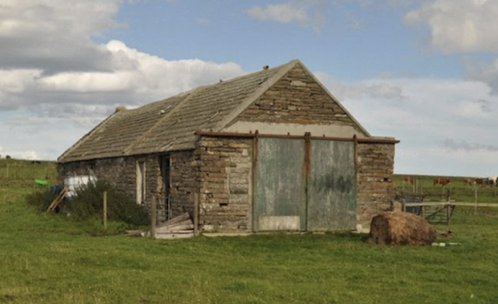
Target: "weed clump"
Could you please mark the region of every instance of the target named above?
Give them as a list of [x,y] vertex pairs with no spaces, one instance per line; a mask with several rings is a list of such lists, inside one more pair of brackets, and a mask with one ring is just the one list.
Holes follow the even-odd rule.
[[[107,216],[109,220],[121,221],[134,226],[148,225],[149,221],[148,213],[144,206],[138,205],[128,196],[124,193],[105,181],[97,181],[82,185],[76,189],[75,195],[69,198],[67,196],[54,212],[67,214],[72,217],[79,220],[86,220],[99,217],[101,219],[103,212],[103,200],[104,192],[107,192]],[[49,189],[32,193],[27,198],[27,203],[34,206],[41,211],[46,211],[62,188],[55,186]]]

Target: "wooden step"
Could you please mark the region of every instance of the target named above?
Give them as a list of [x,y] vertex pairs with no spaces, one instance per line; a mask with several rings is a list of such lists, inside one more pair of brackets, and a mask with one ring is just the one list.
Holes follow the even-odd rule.
[[156,232],[156,234],[155,238],[158,239],[175,239],[190,238],[194,237],[194,233],[193,230],[179,230],[181,231],[167,232]]

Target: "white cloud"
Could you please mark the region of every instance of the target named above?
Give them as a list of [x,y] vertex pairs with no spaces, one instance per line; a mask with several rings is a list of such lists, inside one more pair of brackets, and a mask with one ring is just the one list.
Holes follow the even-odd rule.
[[36,2],[25,0],[4,0],[0,5],[0,92],[0,131],[4,153],[17,157],[54,159],[119,105],[134,107],[179,93],[201,85],[240,75],[244,72],[238,64],[208,62],[197,59],[176,60],[171,61],[130,48],[116,39],[103,44],[96,43],[91,39],[121,25],[115,23],[114,16],[119,8],[120,0],[41,0]]
[[93,43],[91,39],[98,36],[120,25],[113,18],[119,7],[120,0],[76,0],[72,1],[56,0],[41,0],[37,1],[23,0],[3,0],[0,9],[0,68],[17,69],[42,69],[47,73],[55,72],[63,70],[108,70],[113,64],[109,53],[103,48]]
[[276,21],[281,23],[298,22],[305,23],[309,18],[307,11],[306,13],[305,7],[296,7],[290,4],[281,4],[277,5],[269,5],[264,9],[258,6],[250,8],[248,12],[249,15],[257,19]]
[[346,97],[351,98],[359,98],[363,97],[396,100],[400,101],[406,98],[404,95],[401,87],[388,82],[370,82],[350,84],[334,81],[327,73],[317,72],[314,74],[324,83],[328,84],[328,86],[333,87],[333,95],[341,100]]
[[473,52],[498,52],[498,17],[498,1],[492,0],[436,0],[429,2],[424,2],[419,9],[409,12],[405,17],[405,21],[409,24],[413,24],[420,23],[425,24],[430,28],[431,34],[431,43],[446,53]]
[[[115,107],[119,105],[134,107],[179,93],[204,84],[214,83],[221,79],[226,79],[243,74],[241,67],[233,63],[222,63],[206,62],[198,59],[170,61],[129,48],[123,42],[111,41],[104,46],[114,59],[119,57],[126,64],[115,64],[115,69],[108,72],[94,71],[70,71],[44,75],[42,70],[0,70],[0,109],[29,111],[36,119],[19,118],[5,123],[0,128],[0,133],[35,134],[26,129],[31,126],[45,130],[44,124],[60,129],[51,123],[58,120],[65,129],[70,125],[79,130],[78,134],[83,135],[82,130],[89,130],[102,119],[113,112]],[[35,157],[30,154],[19,154],[19,151],[29,151],[34,142],[41,149],[52,149],[50,142],[45,140],[40,144],[41,137],[34,137],[17,144],[23,147],[13,151],[10,147],[8,152],[19,157]],[[77,140],[76,132],[64,134],[54,141],[61,142],[66,148]],[[56,153],[42,153],[41,157],[54,159],[65,150],[60,148]],[[13,136],[12,141],[17,141]]]
[[401,141],[396,148],[396,156],[395,173],[424,174],[471,175],[478,173],[484,175],[493,175],[493,164],[498,163],[498,155],[495,150],[496,146],[489,140],[495,137],[495,132],[498,128],[498,96],[492,95],[489,86],[483,82],[452,79],[421,78],[391,79],[380,78],[351,83],[338,82],[322,73],[318,77],[364,127],[375,136],[392,136]]
[[464,140],[456,141],[452,139],[445,139],[443,143],[443,147],[450,149],[452,151],[456,151],[460,150],[467,151],[477,151],[481,150],[486,151],[496,152],[498,151],[498,147],[497,145],[487,144],[482,144],[469,142]]
[[483,61],[479,62],[468,60],[465,63],[465,71],[467,78],[471,79],[484,82],[488,84],[491,88],[494,94],[498,94],[498,59],[488,62]]
[[329,5],[327,1],[323,0],[302,0],[300,1],[295,1],[282,4],[272,4],[265,7],[255,6],[247,10],[247,14],[253,18],[261,20],[276,21],[274,22],[285,23],[296,22],[303,26],[312,28],[318,32],[322,27],[326,18],[326,9]]
[[19,159],[37,160],[41,158],[39,157],[38,153],[34,150],[29,150],[25,151],[14,151],[11,156],[11,157]]

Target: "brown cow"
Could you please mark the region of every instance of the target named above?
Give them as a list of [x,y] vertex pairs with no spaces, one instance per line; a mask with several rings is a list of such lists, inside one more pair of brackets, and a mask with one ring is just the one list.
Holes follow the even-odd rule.
[[443,187],[451,183],[451,180],[448,178],[435,178],[433,181],[433,186],[442,185]]
[[481,185],[485,184],[485,179],[483,178],[475,178],[474,181],[474,185]]
[[473,186],[475,183],[474,179],[468,178],[466,178],[463,182],[468,185],[471,186]]
[[410,176],[404,176],[402,180],[402,184],[408,184],[413,185],[414,183],[414,179]]
[[493,177],[490,177],[486,178],[475,178],[474,181],[474,185],[478,185],[489,186],[493,187],[495,184],[495,179]]

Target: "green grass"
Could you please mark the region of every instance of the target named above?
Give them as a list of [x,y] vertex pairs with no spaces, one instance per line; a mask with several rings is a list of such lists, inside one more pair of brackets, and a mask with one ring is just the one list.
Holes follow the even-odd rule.
[[31,185],[2,188],[10,199],[0,199],[0,303],[235,303],[492,303],[498,303],[496,276],[498,272],[498,216],[494,214],[473,214],[473,209],[457,209],[452,224],[453,238],[440,238],[438,242],[455,242],[455,246],[431,246],[425,247],[379,246],[364,243],[365,236],[351,233],[335,234],[276,234],[213,238],[203,237],[181,240],[155,240],[147,238],[134,238],[121,235],[106,235],[91,233],[99,229],[99,222],[73,221],[66,217],[40,214],[23,202],[24,195],[35,189]]
[[84,232],[83,224],[71,222],[64,218],[37,214],[20,203],[1,204],[2,244],[0,251],[0,302],[19,303],[495,303],[498,299],[495,278],[498,268],[498,245],[496,233],[496,218],[474,216],[468,213],[462,213],[455,217],[454,238],[443,242],[456,242],[461,245],[442,247],[395,247],[368,245],[363,242],[364,236],[355,234],[293,235],[278,234],[243,237],[200,238],[184,240],[157,240],[119,236],[93,237]]

